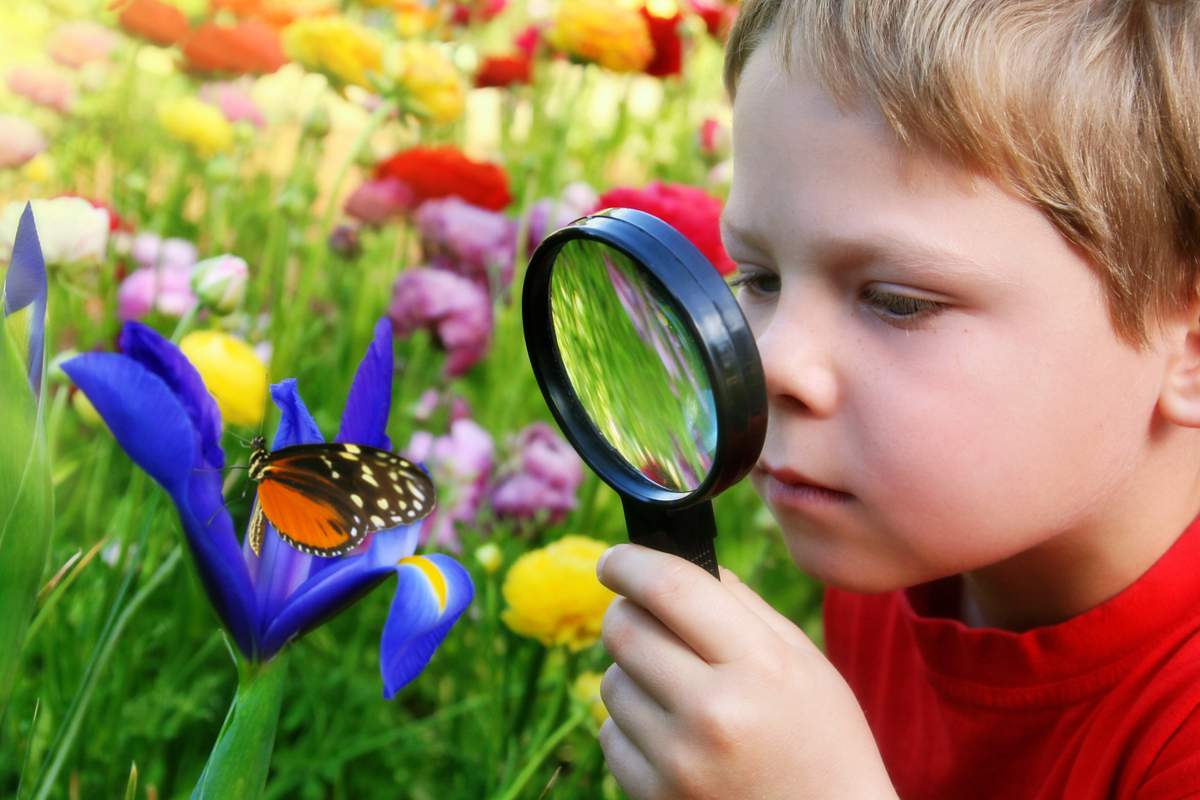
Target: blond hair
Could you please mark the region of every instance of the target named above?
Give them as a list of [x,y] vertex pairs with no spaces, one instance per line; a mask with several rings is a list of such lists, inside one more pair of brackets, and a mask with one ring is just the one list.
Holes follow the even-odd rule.
[[1103,285],[1114,330],[1131,345],[1147,344],[1147,320],[1163,320],[1196,299],[1200,264],[1200,1],[1154,2],[1147,0],[746,0],[727,42],[724,81],[731,99],[749,55],[765,41],[782,42],[782,66],[790,66],[793,45],[833,97],[845,106],[865,98],[876,103],[901,142],[942,151],[967,167],[997,179],[1042,210],[1064,236],[1091,257]]

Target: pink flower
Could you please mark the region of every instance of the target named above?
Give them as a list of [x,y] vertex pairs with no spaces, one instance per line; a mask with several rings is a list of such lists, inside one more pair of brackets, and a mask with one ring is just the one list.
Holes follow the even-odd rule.
[[250,89],[251,83],[247,78],[233,81],[206,83],[198,90],[200,99],[218,107],[229,123],[246,122],[256,128],[263,128],[266,124],[262,113],[254,101]]
[[501,213],[475,206],[454,196],[426,201],[419,206],[416,217],[426,257],[433,266],[457,272],[474,280],[481,285],[498,290],[508,286],[513,277],[516,224]]
[[598,197],[594,189],[585,182],[579,181],[566,185],[559,199],[545,198],[533,203],[528,212],[529,217],[527,247],[527,253],[531,253],[547,235],[596,209]]
[[703,120],[697,134],[697,140],[701,155],[711,162],[719,159],[728,153],[730,145],[730,133],[728,127],[715,118],[710,117]]
[[132,243],[131,256],[143,267],[173,267],[190,269],[197,262],[197,250],[194,244],[182,238],[162,238],[157,234],[150,232],[144,232],[137,235]]
[[7,76],[7,84],[10,90],[38,105],[50,108],[64,114],[70,111],[75,101],[75,89],[69,80],[58,72],[49,68],[24,66],[11,69]]
[[461,549],[454,523],[473,521],[483,499],[493,463],[494,444],[490,434],[471,419],[464,418],[453,421],[448,435],[436,437],[427,432],[417,432],[404,452],[409,459],[424,463],[433,476],[439,489],[438,509],[422,523],[421,543],[442,546],[457,552]]
[[119,39],[114,32],[104,26],[90,21],[72,21],[60,25],[50,34],[47,49],[52,59],[60,65],[74,69],[78,69],[92,62],[106,60]]
[[498,516],[530,519],[546,513],[549,525],[560,521],[575,507],[577,490],[583,478],[582,461],[571,446],[546,423],[536,422],[524,429],[517,437],[514,448],[517,452],[517,466],[492,487],[490,495],[491,506]]
[[140,319],[153,310],[172,317],[181,317],[196,305],[197,299],[191,289],[191,266],[168,265],[160,268],[144,267],[136,270],[125,278],[118,290],[118,316],[123,320]]
[[406,184],[396,178],[382,178],[366,181],[358,186],[346,201],[344,208],[346,213],[368,225],[378,226],[393,218],[398,217],[413,204],[413,192]]
[[47,146],[47,142],[37,127],[23,118],[0,113],[0,168],[9,168],[23,165],[45,150]]
[[491,299],[482,288],[468,279],[446,270],[420,267],[402,272],[394,285],[392,302],[388,312],[397,336],[407,336],[418,329],[428,329],[434,336],[438,345],[449,353],[444,370],[451,376],[461,375],[483,357],[489,346],[493,324]]

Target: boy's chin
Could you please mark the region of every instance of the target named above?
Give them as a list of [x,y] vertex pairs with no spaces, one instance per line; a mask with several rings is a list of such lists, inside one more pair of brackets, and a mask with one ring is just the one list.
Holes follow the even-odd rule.
[[785,540],[792,560],[800,570],[824,585],[846,591],[864,594],[879,594],[909,587],[921,583],[920,579],[888,565],[880,563],[880,559],[824,543],[817,544],[807,541],[800,541],[785,535]]

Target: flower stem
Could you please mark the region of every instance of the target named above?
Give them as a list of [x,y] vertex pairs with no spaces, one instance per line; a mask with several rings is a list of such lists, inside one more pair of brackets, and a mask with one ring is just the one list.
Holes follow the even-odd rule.
[[268,663],[248,665],[242,669],[236,694],[208,761],[191,796],[193,800],[225,798],[257,798],[263,794],[271,759],[287,673],[287,655],[285,651]]
[[522,770],[514,780],[500,796],[497,800],[511,800],[519,795],[522,790],[549,754],[558,746],[560,742],[586,718],[588,712],[583,708],[577,708],[560,726],[543,741],[541,745],[526,762]]

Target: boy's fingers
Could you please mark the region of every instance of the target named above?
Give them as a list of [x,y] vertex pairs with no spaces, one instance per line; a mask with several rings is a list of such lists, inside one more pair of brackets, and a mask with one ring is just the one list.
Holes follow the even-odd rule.
[[618,597],[610,605],[603,620],[602,639],[605,647],[626,675],[654,700],[657,706],[670,711],[689,698],[680,696],[681,687],[693,685],[698,673],[708,667],[701,657],[655,617],[627,598]]
[[752,589],[740,580],[736,574],[724,567],[720,567],[721,580],[728,590],[767,625],[777,635],[787,643],[803,650],[817,650],[817,648],[798,626],[771,606]]
[[600,729],[598,737],[607,764],[614,777],[627,794],[633,799],[665,796],[662,790],[661,781],[653,766],[632,741],[611,718],[604,722]]
[[619,544],[607,551],[598,566],[597,575],[604,585],[646,609],[711,665],[739,660],[771,631],[767,626],[723,585],[700,567],[676,556],[632,544]]

